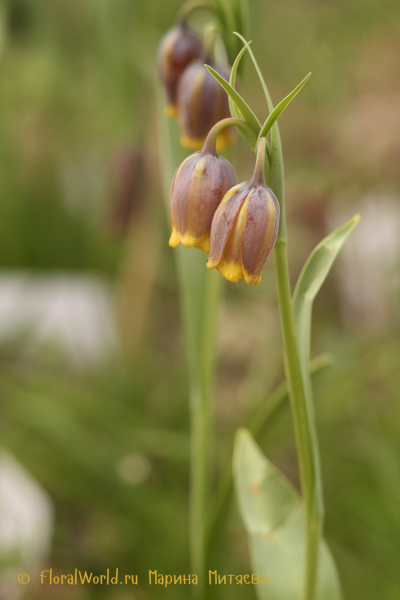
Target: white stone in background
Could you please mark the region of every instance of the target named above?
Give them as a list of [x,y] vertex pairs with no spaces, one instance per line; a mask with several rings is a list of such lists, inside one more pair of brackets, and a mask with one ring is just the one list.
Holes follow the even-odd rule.
[[399,321],[398,301],[400,282],[399,276],[400,254],[400,198],[377,193],[365,197],[351,214],[347,211],[340,211],[334,215],[332,229],[341,225],[357,211],[361,214],[360,222],[345,244],[340,254],[341,267],[338,271],[342,298],[343,317],[348,326],[373,331],[380,331],[393,326],[394,322]]
[[52,501],[46,492],[32,476],[25,469],[12,454],[0,448],[0,600],[17,600],[26,594],[25,586],[18,583],[18,575],[25,573],[29,575],[33,584],[38,581],[40,571],[44,566],[50,552],[54,510]]
[[76,366],[98,362],[105,358],[117,348],[117,330],[114,314],[111,286],[102,278],[93,274],[70,274],[58,273],[42,275],[34,275],[28,272],[14,272],[2,271],[0,275],[0,340],[8,339],[23,333],[28,333],[28,343],[34,346],[43,343],[54,344],[65,351],[67,355]]

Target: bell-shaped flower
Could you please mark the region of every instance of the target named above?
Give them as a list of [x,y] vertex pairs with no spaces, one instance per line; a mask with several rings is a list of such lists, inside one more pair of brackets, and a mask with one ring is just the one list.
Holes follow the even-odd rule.
[[[202,147],[209,131],[217,122],[230,116],[228,97],[226,92],[205,67],[204,60],[197,60],[188,66],[179,81],[177,94],[178,112],[178,120],[181,132],[181,142],[184,147],[195,150]],[[234,128],[227,128],[220,135],[217,148],[220,152],[225,146],[233,143],[235,138]],[[229,74],[219,67],[212,66],[225,80],[229,80]]]
[[237,183],[236,176],[231,164],[216,152],[216,139],[219,132],[219,123],[209,134],[202,150],[191,155],[183,161],[176,171],[173,179],[171,193],[171,221],[173,230],[169,242],[170,246],[175,247],[180,243],[187,247],[198,247],[208,254],[210,242],[210,232],[213,216],[226,192]]
[[208,269],[217,268],[224,277],[233,283],[244,279],[246,283],[258,285],[261,279],[261,275],[274,246],[278,231],[280,210],[278,201],[270,188],[265,184],[264,175],[264,167],[266,138],[261,138],[258,147],[256,167],[251,181],[242,183],[230,189],[223,199],[216,211],[212,222],[209,255],[207,265]]
[[193,61],[199,58],[202,51],[202,45],[201,41],[195,32],[187,26],[186,22],[183,20],[180,24],[168,31],[163,38],[160,44],[158,59],[160,75],[166,91],[168,102],[167,112],[168,116],[175,116],[177,113],[177,89],[179,80],[187,66]]

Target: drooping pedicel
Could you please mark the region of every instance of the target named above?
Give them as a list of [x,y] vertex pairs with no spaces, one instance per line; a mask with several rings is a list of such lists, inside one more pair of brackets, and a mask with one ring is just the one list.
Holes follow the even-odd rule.
[[235,173],[229,162],[224,158],[218,155],[215,148],[215,141],[210,138],[201,151],[193,154],[184,160],[176,171],[173,179],[171,193],[171,221],[173,230],[169,242],[170,246],[175,247],[180,243],[187,247],[198,247],[208,254],[210,242],[210,233],[213,216],[226,192],[235,185],[237,181]]
[[168,31],[163,38],[160,45],[158,59],[160,75],[166,91],[168,101],[167,112],[169,116],[175,116],[177,113],[177,89],[179,80],[187,66],[193,61],[199,58],[202,51],[202,42],[194,31],[187,26],[184,19],[180,24]]

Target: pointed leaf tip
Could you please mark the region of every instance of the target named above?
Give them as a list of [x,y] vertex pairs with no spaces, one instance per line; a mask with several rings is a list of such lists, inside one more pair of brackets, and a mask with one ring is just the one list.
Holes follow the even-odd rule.
[[241,115],[243,119],[253,130],[257,136],[260,130],[261,125],[255,115],[251,109],[237,91],[220,75],[211,67],[206,64],[204,66],[223,88],[234,103]]
[[311,76],[310,72],[296,87],[293,91],[278,104],[272,111],[264,123],[259,134],[259,138],[267,136],[271,128],[275,122],[289,104],[300,91]]
[[357,214],[350,220],[327,236],[314,248],[300,274],[293,295],[293,307],[296,333],[303,375],[307,388],[311,390],[311,385],[308,365],[310,354],[311,322],[313,302],[325,280],[341,248],[360,220],[360,215]]

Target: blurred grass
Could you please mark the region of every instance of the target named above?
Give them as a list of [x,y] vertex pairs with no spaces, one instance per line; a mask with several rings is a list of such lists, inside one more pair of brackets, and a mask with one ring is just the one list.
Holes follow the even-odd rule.
[[[187,538],[187,378],[182,346],[172,254],[167,245],[169,227],[164,221],[158,169],[152,79],[159,36],[172,24],[179,2],[112,0],[2,0],[0,14],[0,265],[3,270],[97,271],[118,287],[122,264],[135,265],[126,306],[141,294],[140,269],[147,251],[144,241],[131,247],[128,236],[135,236],[135,217],[125,236],[112,233],[108,217],[113,203],[110,166],[117,151],[133,144],[142,148],[146,164],[145,203],[138,218],[160,242],[161,251],[146,299],[139,350],[111,357],[108,363],[75,371],[55,347],[27,353],[23,338],[3,342],[0,354],[0,444],[10,449],[51,495],[56,505],[56,527],[51,566],[63,574],[76,567],[98,572],[117,567],[146,581],[148,568],[171,574],[188,573]],[[276,103],[310,70],[314,73],[309,84],[280,122],[286,162],[292,274],[295,279],[308,253],[330,228],[330,215],[344,208],[351,213],[366,191],[388,190],[400,198],[400,115],[394,108],[400,105],[400,6],[393,0],[355,0],[328,2],[286,0],[251,3],[251,39]],[[387,327],[370,333],[343,323],[343,303],[337,277],[340,263],[315,302],[314,353],[329,351],[338,357],[334,366],[318,378],[315,392],[326,489],[327,516],[326,535],[339,565],[346,598],[397,600],[400,595],[399,557],[400,354],[398,317]],[[258,289],[230,285],[221,317],[219,370],[216,403],[218,473],[223,472],[230,459],[234,431],[282,378],[281,345],[271,264]],[[297,483],[297,472],[290,414],[286,412],[276,419],[264,436],[263,450]],[[233,507],[217,570],[244,574],[249,568],[244,532]],[[248,62],[242,93],[251,98],[260,118],[266,117],[262,95]],[[177,586],[160,590],[142,585],[135,598],[187,598],[187,589]],[[126,478],[125,459],[134,456],[130,464],[150,464],[148,478],[136,483]],[[67,598],[91,599],[111,596],[100,588],[74,590]],[[238,178],[247,180],[253,158],[241,145]],[[220,590],[222,598],[247,598],[249,593],[238,586]],[[31,598],[59,598],[60,591],[47,587]],[[111,598],[123,600],[125,592],[117,590]],[[126,260],[126,252],[134,252],[132,262]]]

